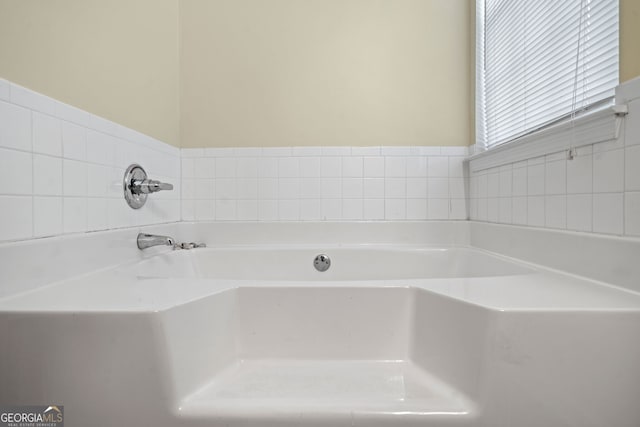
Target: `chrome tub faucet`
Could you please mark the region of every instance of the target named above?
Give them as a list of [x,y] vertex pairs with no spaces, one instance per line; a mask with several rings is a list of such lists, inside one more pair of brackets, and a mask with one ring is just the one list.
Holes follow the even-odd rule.
[[174,246],[175,242],[173,238],[168,236],[156,235],[149,234],[143,233],[139,233],[137,237],[137,247],[142,250],[150,247],[163,245],[166,246]]

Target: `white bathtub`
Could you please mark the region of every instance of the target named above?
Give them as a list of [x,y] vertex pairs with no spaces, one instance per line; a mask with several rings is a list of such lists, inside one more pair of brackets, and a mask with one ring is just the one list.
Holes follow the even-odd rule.
[[[484,232],[506,245],[491,252],[472,246],[473,224],[447,222],[443,223],[325,224],[182,224],[143,230],[189,241],[206,241],[210,248],[176,252],[160,247],[141,252],[134,247],[138,229],[14,245],[0,250],[0,262],[6,279],[0,303],[0,340],[3,344],[0,368],[0,402],[7,404],[64,403],[67,426],[157,425],[161,427],[248,426],[308,426],[531,427],[564,425],[573,427],[640,426],[640,370],[636,367],[640,356],[640,293],[500,255],[518,243],[516,228],[495,228]],[[25,293],[10,292],[28,271],[27,257],[38,259],[50,279],[46,284],[34,271]],[[331,269],[322,273],[315,270],[311,261],[320,252],[332,257]],[[571,245],[571,236],[549,234],[540,239],[554,248]],[[612,267],[628,283],[637,275],[634,264]],[[634,247],[625,246],[620,256],[631,256]]]
[[[314,248],[307,245],[209,248],[172,252],[156,256],[135,265],[133,269],[138,277],[231,279],[236,280],[295,281],[350,281],[420,279],[439,278],[465,278],[512,275],[532,273],[532,269],[471,248],[442,248],[404,247],[400,245],[373,245],[322,246]],[[331,267],[325,272],[317,271],[312,263],[317,254],[327,254],[331,260]]]

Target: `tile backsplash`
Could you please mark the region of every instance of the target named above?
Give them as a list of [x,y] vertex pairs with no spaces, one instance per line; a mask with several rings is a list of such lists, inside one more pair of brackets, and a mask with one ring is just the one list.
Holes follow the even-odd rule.
[[640,236],[640,88],[640,78],[621,85],[617,94],[618,102],[627,104],[629,112],[623,121],[618,138],[610,141],[578,147],[573,159],[569,159],[565,151],[470,173],[470,219],[497,223],[532,226],[583,232],[590,232],[624,236]]
[[[570,161],[564,151],[470,173],[464,162],[468,147],[294,147],[179,149],[122,126],[0,79],[0,242],[178,221],[320,221],[464,219],[615,235],[640,236],[640,82],[634,82],[621,92],[629,111],[617,140],[579,147]],[[135,211],[125,204],[122,193],[122,175],[130,163],[142,164],[152,178],[174,183],[174,191],[152,194],[144,208]]]
[[467,219],[465,174],[462,162],[467,154],[467,147],[275,147],[271,148],[238,148],[182,149],[182,219],[187,221],[228,220],[269,221],[392,220]]
[[[16,240],[176,221],[180,221],[180,151],[176,148],[119,125],[6,81],[0,80],[0,241]],[[150,197],[144,209],[134,210],[126,205],[122,192],[122,180],[125,169],[131,162],[143,165],[151,177],[173,183],[176,188],[171,192],[161,192]]]

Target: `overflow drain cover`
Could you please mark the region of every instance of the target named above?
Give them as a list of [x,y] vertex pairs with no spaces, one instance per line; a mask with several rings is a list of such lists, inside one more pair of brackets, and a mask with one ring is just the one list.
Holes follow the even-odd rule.
[[331,262],[330,258],[325,254],[320,254],[315,257],[315,258],[313,263],[316,270],[320,272],[323,272],[329,269]]

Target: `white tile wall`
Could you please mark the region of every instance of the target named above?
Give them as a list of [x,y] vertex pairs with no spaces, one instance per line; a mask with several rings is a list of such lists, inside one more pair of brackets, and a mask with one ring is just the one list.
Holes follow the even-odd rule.
[[[9,82],[0,78],[0,241],[16,240],[175,221],[180,220],[180,150],[144,135]],[[152,178],[174,183],[175,191],[153,194],[141,210],[133,210],[127,206],[122,194],[122,177],[127,166],[133,162],[143,165]]]
[[628,104],[629,112],[623,122],[619,139],[578,148],[575,158],[568,160],[567,153],[562,152],[472,173],[470,179],[470,218],[475,220],[617,235],[640,236],[640,104],[639,91],[631,87],[640,87],[640,78],[625,84],[621,91],[634,94],[627,96],[618,92],[618,99]]
[[182,219],[188,221],[222,220],[286,221],[351,220],[394,220],[467,219],[467,184],[463,160],[467,154],[467,147],[276,147],[272,148],[256,148],[182,149]]

